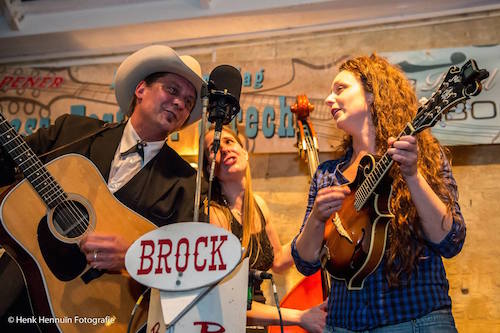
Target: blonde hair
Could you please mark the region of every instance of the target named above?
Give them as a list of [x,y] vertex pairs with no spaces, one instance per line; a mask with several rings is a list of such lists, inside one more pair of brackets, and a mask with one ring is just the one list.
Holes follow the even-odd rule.
[[[257,233],[259,232],[260,222],[259,214],[257,212],[258,207],[253,193],[250,166],[248,165],[245,171],[245,185],[241,220],[243,232],[241,242],[245,250],[244,256],[251,258],[254,251],[256,261],[261,249],[261,245],[257,238]],[[222,212],[226,223],[225,228],[231,232],[230,222],[234,219],[229,207],[227,201],[222,192],[222,188],[219,181],[215,176],[213,185],[211,205]],[[206,179],[209,179],[208,171],[210,164],[208,159],[209,153],[205,147],[203,166],[203,172]],[[243,143],[236,133],[228,126],[224,126],[223,131],[231,135],[244,150]],[[214,130],[210,129],[205,136]],[[205,199],[205,208],[207,208],[207,203]],[[251,266],[255,263],[250,263]]]

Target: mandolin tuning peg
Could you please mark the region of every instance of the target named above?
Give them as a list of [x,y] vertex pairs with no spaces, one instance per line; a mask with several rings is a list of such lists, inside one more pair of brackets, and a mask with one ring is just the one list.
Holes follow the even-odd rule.
[[455,113],[459,114],[463,112],[464,110],[464,103],[459,103],[455,108]]
[[424,97],[421,97],[418,101],[418,102],[421,106],[425,105],[428,101],[428,98],[427,98],[423,96]]

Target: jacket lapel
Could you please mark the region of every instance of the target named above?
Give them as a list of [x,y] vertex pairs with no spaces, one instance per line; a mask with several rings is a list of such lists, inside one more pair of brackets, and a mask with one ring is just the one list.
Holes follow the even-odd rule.
[[92,144],[90,148],[90,158],[96,165],[100,171],[104,179],[108,181],[109,174],[112,161],[117,148],[121,140],[125,125],[123,122],[122,124],[105,131],[98,135]]
[[169,162],[171,153],[171,149],[166,143],[157,155],[148,163],[128,182],[115,193],[115,196],[119,198],[122,202],[131,202],[135,205],[139,206],[140,210],[149,208],[157,202],[165,193],[169,193],[170,189],[177,183],[178,179]]

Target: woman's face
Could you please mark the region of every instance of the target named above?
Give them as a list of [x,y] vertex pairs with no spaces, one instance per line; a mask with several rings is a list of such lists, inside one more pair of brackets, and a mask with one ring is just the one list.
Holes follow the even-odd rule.
[[337,122],[337,127],[345,131],[350,134],[356,134],[362,129],[367,121],[371,127],[372,123],[370,111],[370,106],[373,101],[373,94],[365,92],[362,84],[354,74],[343,69],[333,80],[330,94],[325,100],[326,104],[331,108],[331,112],[333,119]]
[[[226,180],[233,179],[236,177],[244,177],[246,169],[248,165],[248,153],[231,134],[223,130],[221,134],[221,139],[219,151],[216,158],[215,176],[222,182]],[[212,162],[214,155],[212,151],[212,145],[214,138],[214,131],[212,130],[206,134],[204,143],[207,156],[210,163]]]

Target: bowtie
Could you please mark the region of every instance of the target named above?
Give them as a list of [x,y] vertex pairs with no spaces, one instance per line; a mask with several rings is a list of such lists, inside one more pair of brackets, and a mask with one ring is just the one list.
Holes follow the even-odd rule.
[[128,150],[120,154],[122,155],[119,156],[123,157],[133,153],[138,153],[141,157],[143,161],[144,159],[144,147],[147,146],[147,143],[143,141],[138,141],[136,145],[133,146]]

